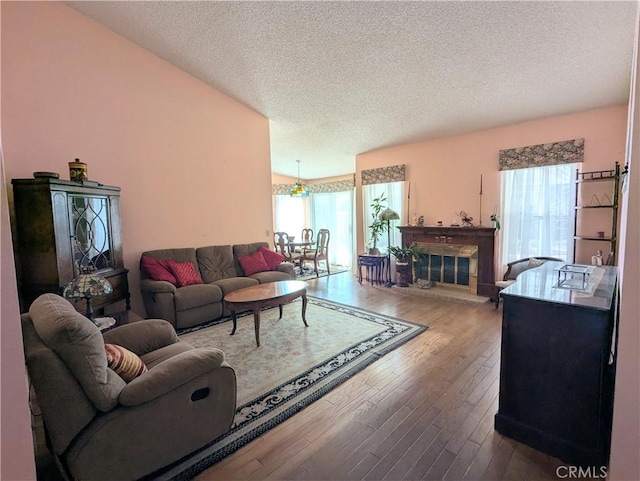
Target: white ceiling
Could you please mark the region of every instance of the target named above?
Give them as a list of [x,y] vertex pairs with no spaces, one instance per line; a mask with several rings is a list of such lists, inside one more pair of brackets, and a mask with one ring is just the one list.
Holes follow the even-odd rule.
[[185,71],[255,109],[270,119],[272,172],[296,177],[296,158],[301,160],[301,178],[310,179],[354,173],[356,154],[391,145],[452,135],[538,118],[627,102],[637,2],[519,1],[503,2],[367,1],[351,2],[131,1],[64,2]]

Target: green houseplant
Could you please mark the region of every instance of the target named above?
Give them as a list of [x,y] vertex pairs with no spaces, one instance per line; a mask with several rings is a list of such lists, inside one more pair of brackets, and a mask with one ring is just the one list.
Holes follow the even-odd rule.
[[371,209],[371,223],[368,227],[370,232],[370,238],[371,247],[369,250],[369,254],[379,254],[379,250],[377,248],[377,243],[381,235],[385,233],[387,229],[387,222],[379,219],[380,214],[386,207],[387,198],[384,192],[377,197],[373,199],[370,205]]
[[412,243],[411,245],[406,247],[396,246],[390,246],[389,251],[396,259],[396,271],[398,274],[398,281],[397,285],[400,287],[408,287],[410,282],[412,282],[412,267],[410,263],[411,258],[417,256],[420,252],[420,250],[416,244]]

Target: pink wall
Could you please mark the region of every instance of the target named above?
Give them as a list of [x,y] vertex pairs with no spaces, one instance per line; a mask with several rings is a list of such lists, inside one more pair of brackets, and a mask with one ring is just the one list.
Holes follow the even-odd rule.
[[638,43],[640,24],[636,16],[636,35],[634,65],[634,76],[631,87],[631,106],[629,110],[629,123],[628,136],[630,140],[630,150],[627,154],[629,169],[628,190],[622,196],[619,267],[620,265],[620,315],[618,357],[610,465],[608,480],[614,481],[640,480],[640,460],[638,456],[640,449],[640,329],[639,322],[640,302],[640,255],[638,251],[640,244],[640,110],[638,103],[640,92],[640,78],[637,73],[640,62]]
[[483,179],[482,224],[486,226],[490,225],[489,217],[495,205],[499,204],[500,175],[498,168],[498,150],[577,138],[585,138],[585,158],[583,170],[612,169],[615,160],[623,164],[627,115],[626,105],[607,108],[548,118],[457,136],[381,149],[356,156],[356,207],[358,231],[357,245],[363,250],[361,170],[391,165],[406,164],[407,181],[411,182],[410,217],[415,213],[425,216],[425,224],[434,224],[441,219],[446,226],[456,220],[455,211],[466,210],[474,219],[474,223],[478,224],[480,211],[479,204],[480,175]]
[[248,242],[269,240],[272,223],[271,203],[263,201],[271,196],[270,152],[268,119],[188,75],[59,2],[2,2],[2,71],[3,91],[2,120],[6,178],[30,178],[34,171],[55,171],[68,178],[67,163],[77,157],[88,163],[89,179],[123,188],[121,201],[125,264],[130,270],[129,279],[134,309],[143,312],[139,289],[138,263],[141,252],[148,249]]

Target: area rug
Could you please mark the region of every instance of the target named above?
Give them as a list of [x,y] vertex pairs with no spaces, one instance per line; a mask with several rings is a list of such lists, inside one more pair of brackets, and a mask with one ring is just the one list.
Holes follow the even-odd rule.
[[381,357],[426,330],[425,326],[309,296],[306,317],[309,327],[305,327],[301,318],[301,299],[284,306],[283,318],[278,320],[278,308],[261,311],[260,348],[256,346],[252,314],[238,318],[238,328],[234,336],[230,336],[231,322],[227,319],[199,329],[181,333],[179,338],[197,347],[215,347],[224,350],[227,362],[237,371],[238,397],[236,414],[230,431],[196,453],[153,475],[153,479],[172,480],[185,480],[190,479],[304,408]]
[[312,280],[318,278],[341,273],[345,272],[349,270],[347,267],[339,266],[330,266],[330,275],[325,268],[319,266],[318,271],[317,277],[313,269],[313,263],[307,263],[304,273],[302,274],[297,273],[296,280]]

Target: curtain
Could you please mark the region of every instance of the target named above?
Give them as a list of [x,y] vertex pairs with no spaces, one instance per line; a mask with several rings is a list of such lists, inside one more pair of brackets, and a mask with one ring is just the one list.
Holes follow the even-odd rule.
[[[374,199],[384,194],[387,199],[386,206],[399,214],[400,219],[391,221],[391,245],[400,246],[402,241],[401,232],[396,227],[403,224],[401,220],[405,218],[404,181],[396,181],[398,182],[379,183],[363,185],[363,200],[364,236],[366,244],[369,245],[371,241],[370,231],[368,227],[372,222],[372,211],[370,205]],[[388,234],[385,232],[378,241],[377,246],[379,250],[383,253],[387,251],[388,243]]]
[[507,263],[522,258],[540,256],[557,257],[569,262],[573,257],[573,234],[575,211],[574,207],[575,197],[575,171],[579,164],[573,163],[501,171],[501,179],[500,244],[499,248],[500,268],[498,276],[505,272]]
[[314,235],[315,239],[320,228],[330,229],[330,239],[328,252],[329,256],[329,263],[333,265],[353,266],[353,187],[348,191],[324,193],[317,193],[312,196],[312,214]]

